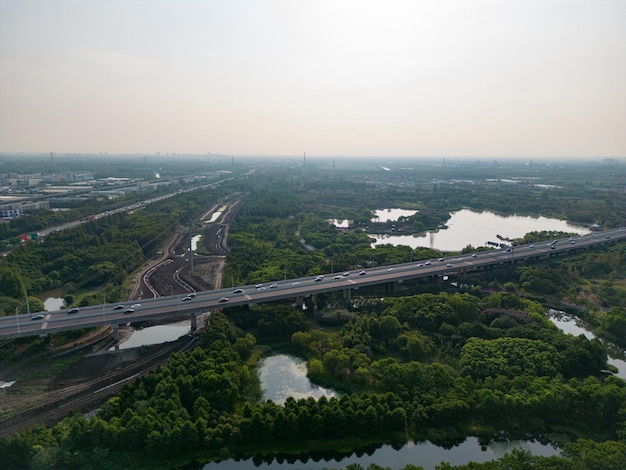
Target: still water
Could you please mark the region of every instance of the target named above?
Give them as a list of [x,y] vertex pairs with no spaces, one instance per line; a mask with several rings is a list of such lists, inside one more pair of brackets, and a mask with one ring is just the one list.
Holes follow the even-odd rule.
[[[134,330],[131,336],[125,341],[119,344],[118,349],[128,349],[137,347],[163,343],[173,341],[190,332],[191,328],[189,320],[163,325],[159,325],[148,327],[138,330]],[[114,346],[111,350],[115,349]]]
[[197,245],[200,240],[202,236],[203,235],[196,235],[191,238],[191,249],[194,253],[197,249]]
[[311,383],[307,377],[307,365],[305,361],[301,359],[282,354],[266,357],[261,363],[259,375],[263,392],[263,400],[269,399],[283,406],[286,399],[290,396],[296,399],[312,397],[317,399],[324,395],[328,398],[339,396],[332,390],[317,386]]
[[371,220],[373,222],[384,223],[388,221],[397,221],[401,217],[408,217],[416,214],[419,211],[413,210],[406,210],[397,208],[389,209],[382,209],[374,210],[374,216]]
[[[230,459],[218,463],[212,462],[202,466],[203,470],[220,470],[291,469],[296,468],[317,470],[325,468],[341,468],[353,462],[365,467],[375,464],[396,469],[404,467],[408,464],[420,465],[426,470],[432,470],[443,461],[457,466],[471,461],[484,462],[496,459],[516,448],[529,450],[533,455],[551,456],[560,454],[559,449],[550,444],[545,444],[535,441],[513,441],[493,443],[482,447],[477,438],[469,437],[463,442],[449,449],[438,446],[430,442],[408,442],[398,449],[388,444],[366,452],[356,452],[348,456],[335,456],[323,458],[304,456],[298,460],[278,458],[240,460]],[[306,364],[303,360],[287,355],[281,354],[266,358],[261,364],[259,374],[263,391],[263,398],[282,404],[289,395],[297,399],[312,396],[318,398],[323,395],[327,397],[337,396],[336,392],[312,385],[306,376]]]
[[[536,231],[558,231],[576,233],[581,235],[591,232],[586,227],[570,224],[565,221],[544,217],[516,216],[501,216],[491,212],[475,212],[468,209],[464,209],[453,213],[446,224],[448,228],[422,234],[408,235],[368,234],[376,240],[372,245],[386,244],[433,248],[442,251],[460,251],[469,244],[475,247],[485,246],[488,241],[498,242],[497,234],[507,238],[520,238],[529,232]],[[405,215],[397,209],[384,210],[384,217]]]
[[64,303],[64,299],[59,297],[51,297],[46,299],[43,303],[46,311],[50,312],[59,310],[63,307]]
[[511,441],[491,444],[482,448],[477,438],[470,437],[460,444],[450,449],[437,446],[427,441],[418,443],[410,442],[397,449],[390,445],[384,445],[372,451],[365,453],[355,453],[349,456],[319,459],[310,457],[302,457],[302,459],[289,462],[287,459],[279,461],[275,459],[269,463],[252,459],[238,461],[233,459],[209,463],[202,467],[202,470],[253,470],[260,469],[283,470],[287,469],[316,470],[327,468],[341,468],[351,464],[358,464],[365,468],[371,464],[398,469],[402,468],[409,464],[421,466],[426,470],[433,470],[444,461],[454,465],[466,464],[471,461],[480,463],[497,459],[516,448],[528,450],[534,455],[548,456],[559,455],[560,451],[549,445],[545,445],[535,441]]
[[[565,333],[575,335],[575,336],[584,335],[589,339],[593,339],[595,335],[583,327],[581,322],[561,311],[550,309],[549,311],[550,319],[555,325]],[[615,366],[618,370],[617,376],[626,381],[626,360],[624,359],[626,352],[615,346],[609,343],[603,342],[607,348],[621,354],[622,358],[609,357],[607,361],[611,365]]]

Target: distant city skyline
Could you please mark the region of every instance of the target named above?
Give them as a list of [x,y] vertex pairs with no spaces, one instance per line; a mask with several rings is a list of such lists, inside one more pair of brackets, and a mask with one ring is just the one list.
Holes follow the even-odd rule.
[[626,0],[230,0],[226,1],[106,0],[0,0],[0,151],[49,154],[203,154],[277,156],[337,157],[362,156],[490,158],[619,158],[626,155]]

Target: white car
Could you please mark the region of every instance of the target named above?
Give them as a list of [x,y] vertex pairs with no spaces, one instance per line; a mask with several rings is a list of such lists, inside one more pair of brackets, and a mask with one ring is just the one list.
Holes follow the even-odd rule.
[[133,305],[129,308],[133,309],[137,309],[141,307],[141,304],[138,303]]

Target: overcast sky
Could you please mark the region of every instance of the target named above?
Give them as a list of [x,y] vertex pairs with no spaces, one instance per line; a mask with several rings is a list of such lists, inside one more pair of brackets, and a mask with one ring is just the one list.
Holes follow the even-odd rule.
[[47,0],[0,0],[0,151],[94,153],[221,153],[230,155],[411,156],[565,157],[626,156],[626,0]]

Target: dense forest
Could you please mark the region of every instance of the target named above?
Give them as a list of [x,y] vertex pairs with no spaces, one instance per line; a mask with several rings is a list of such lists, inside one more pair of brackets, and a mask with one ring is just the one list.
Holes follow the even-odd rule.
[[[23,468],[26,461],[36,468],[169,468],[184,461],[283,453],[351,449],[374,443],[399,443],[409,439],[448,442],[473,434],[488,439],[499,434],[531,435],[566,429],[580,438],[601,440],[603,444],[583,440],[571,445],[557,468],[566,468],[570,462],[578,466],[583,459],[575,451],[589,445],[619,464],[616,468],[626,466],[626,386],[622,380],[598,375],[607,356],[600,342],[564,335],[547,321],[539,306],[516,296],[495,294],[483,298],[456,294],[422,295],[381,303],[335,331],[312,330],[301,312],[277,308],[271,317],[260,315],[253,331],[269,320],[283,327],[283,333],[274,336],[288,347],[308,357],[311,379],[331,383],[346,390],[340,398],[288,399],[282,406],[269,401],[259,402],[260,390],[254,367],[259,357],[255,335],[236,326],[245,312],[214,313],[200,345],[190,353],[171,355],[167,365],[125,387],[119,395],[107,401],[95,417],[71,416],[50,429],[40,427],[0,441],[2,468]],[[290,336],[287,324],[298,330]]]
[[[512,266],[466,277],[458,285],[408,283],[399,289],[371,288],[349,303],[333,294],[318,296],[315,313],[282,303],[215,311],[198,347],[189,353],[175,353],[164,366],[128,385],[90,418],[74,414],[51,428],[38,427],[0,441],[0,466],[6,468],[171,468],[195,461],[251,456],[297,455],[307,451],[346,452],[372,445],[428,440],[450,446],[472,434],[486,441],[499,437],[536,436],[565,431],[572,439],[559,457],[537,457],[517,451],[496,462],[465,465],[457,468],[606,468],[626,468],[626,383],[606,372],[606,350],[600,340],[562,334],[544,313],[551,306],[567,309],[586,321],[598,335],[622,344],[626,335],[626,245],[620,244],[566,258]],[[560,187],[547,190],[525,183],[503,185],[494,169],[495,182],[479,187],[451,179],[443,168],[415,182],[392,185],[383,180],[371,184],[364,174],[327,174],[313,167],[255,174],[220,189],[167,200],[132,214],[112,216],[52,235],[42,244],[27,244],[14,251],[0,263],[1,306],[8,315],[23,307],[24,294],[60,287],[78,302],[98,302],[95,292],[106,290],[107,299],[122,296],[124,279],[155,252],[190,215],[195,216],[226,191],[237,191],[246,197],[230,234],[224,284],[245,284],[437,257],[439,251],[387,245],[372,247],[364,229],[371,227],[371,210],[381,207],[419,208],[418,216],[401,221],[411,232],[442,225],[451,211],[468,205],[472,208],[536,213],[609,226],[622,224],[624,197],[609,192],[610,177],[572,173],[570,180],[556,176],[549,182]],[[286,351],[307,359],[309,379],[342,392],[339,398],[288,399],[284,405],[262,400],[255,365],[268,351]],[[352,230],[340,232],[327,220],[338,216],[355,221]],[[548,239],[550,234],[530,233],[526,241]]]

